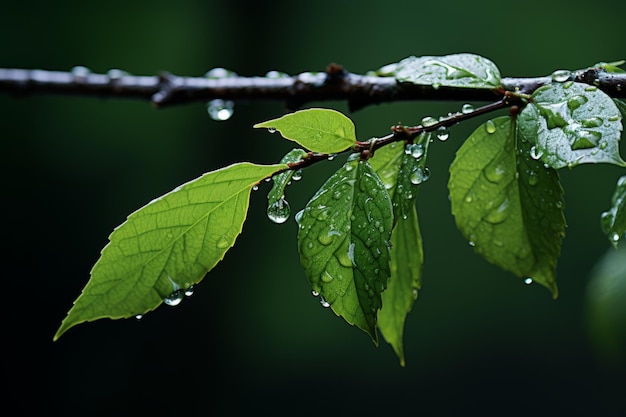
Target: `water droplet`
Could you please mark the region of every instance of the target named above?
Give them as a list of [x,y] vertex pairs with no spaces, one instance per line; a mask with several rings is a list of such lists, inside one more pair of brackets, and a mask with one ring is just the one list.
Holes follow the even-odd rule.
[[274,79],[285,78],[289,77],[289,75],[283,72],[278,71],[274,70],[271,70],[266,73],[265,77],[268,78]]
[[536,172],[531,170],[532,171],[528,172],[528,181],[529,185],[533,186],[537,184],[538,184],[539,180],[538,176]]
[[505,198],[497,208],[489,212],[483,219],[492,224],[498,224],[503,222],[507,218],[509,213],[508,208],[510,203],[508,198]]
[[331,244],[334,240],[336,235],[340,237],[341,233],[335,230],[331,230],[327,232],[322,232],[318,237],[318,241],[323,245],[327,246]]
[[267,129],[270,134],[276,133],[277,129],[273,127],[268,127]]
[[464,114],[468,114],[473,112],[474,110],[474,106],[468,103],[462,105],[461,112]]
[[294,218],[295,220],[298,225],[301,225],[302,218],[304,214],[305,209],[301,209],[303,210],[298,211],[295,216]]
[[423,168],[419,167],[411,173],[409,178],[412,184],[417,185],[418,185],[424,182],[429,179],[430,175],[430,171],[427,167]]
[[437,119],[434,119],[436,118],[429,116],[425,116],[421,121],[422,126],[425,128],[427,128],[433,126],[438,123]]
[[620,115],[614,115],[616,116],[612,116],[607,119],[612,122],[618,121],[622,118],[621,117]]
[[184,295],[188,297],[189,297],[193,295],[195,289],[193,285],[191,285],[184,290]]
[[543,151],[539,148],[536,146],[532,146],[530,150],[530,155],[532,159],[536,160],[540,159],[543,155]]
[[336,156],[336,154],[329,154],[327,158],[328,161],[332,161]]
[[565,82],[569,80],[572,74],[569,70],[557,70],[552,73],[551,77],[554,82],[558,82],[561,83]]
[[227,78],[231,77],[235,77],[238,75],[234,72],[220,67],[216,67],[206,72],[204,76],[207,78],[216,79]]
[[613,232],[610,237],[611,241],[615,243],[619,242],[620,238],[620,236],[617,232]]
[[258,185],[254,185],[252,188],[253,191],[257,191],[259,188],[259,186]]
[[281,198],[268,206],[267,213],[268,218],[274,223],[281,224],[287,221],[290,215],[290,206],[288,202],[283,198]]
[[471,195],[467,195],[464,199],[465,203],[471,203],[473,201],[473,197]]
[[319,292],[315,290],[312,290],[311,292],[312,296],[317,297],[319,296]]
[[320,278],[322,282],[326,283],[330,283],[333,279],[333,277],[327,272],[329,271],[324,271],[321,276]]
[[320,295],[319,298],[320,303],[322,306],[322,307],[326,308],[330,307],[330,304],[326,301],[324,297]]
[[[541,103],[540,108],[540,113],[546,120],[548,129],[553,129],[559,127],[565,127],[571,118],[569,110],[574,110],[569,106],[576,106],[579,101],[575,98],[569,99],[571,100],[548,104]],[[582,97],[581,95],[576,97]]]
[[234,113],[234,102],[229,100],[215,99],[207,102],[207,111],[209,115],[213,120],[220,121],[224,121],[229,119]]
[[111,69],[107,71],[107,75],[110,81],[117,81],[128,74],[128,73],[119,69]]
[[183,290],[179,288],[171,292],[168,296],[163,299],[164,303],[170,306],[175,306],[181,303],[184,297],[184,290]]
[[484,168],[484,173],[486,178],[491,182],[495,184],[499,183],[504,177],[506,173],[505,167],[497,163],[491,164]]
[[143,318],[143,314],[138,314],[134,317],[138,320],[141,320]]
[[216,242],[216,247],[220,249],[224,249],[229,247],[230,246],[230,242],[228,238],[224,235],[223,234]]
[[295,181],[300,181],[302,178],[302,169],[299,169],[295,171],[294,172],[292,175],[292,180]]
[[528,277],[524,279],[524,284],[529,285],[533,283],[533,279],[530,277]]
[[567,103],[568,108],[572,111],[573,111],[586,103],[587,103],[588,99],[586,96],[578,95],[576,95],[568,100]]
[[83,81],[91,74],[91,70],[88,68],[84,66],[73,66],[75,67],[71,68],[71,73],[76,81]]
[[437,129],[436,134],[438,139],[443,142],[444,141],[446,141],[449,137],[449,133],[448,129],[444,126],[442,126]]
[[592,118],[585,119],[581,121],[581,125],[586,128],[591,128],[598,127],[602,126],[603,122],[602,118],[596,117],[590,117]]
[[496,126],[494,122],[491,120],[487,120],[489,121],[485,122],[485,128],[487,132],[487,133],[492,134],[496,132]]
[[417,160],[421,159],[423,157],[424,153],[424,146],[421,144],[409,144],[405,149],[405,153],[410,155]]
[[574,150],[583,149],[587,149],[596,147],[602,138],[602,134],[600,132],[589,130],[577,129],[570,133],[575,137],[571,144],[571,149]]

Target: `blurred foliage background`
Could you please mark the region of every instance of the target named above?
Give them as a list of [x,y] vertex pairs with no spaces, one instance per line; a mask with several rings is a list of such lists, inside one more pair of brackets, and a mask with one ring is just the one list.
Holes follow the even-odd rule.
[[[562,172],[568,227],[558,268],[560,296],[556,301],[539,285],[528,285],[482,260],[456,230],[447,198],[448,167],[457,148],[482,120],[473,120],[453,128],[449,141],[432,145],[429,159],[431,178],[420,190],[418,206],[426,256],[422,291],[407,321],[405,343],[407,366],[403,369],[384,340],[376,348],[364,333],[322,308],[310,290],[297,258],[295,221],[275,226],[265,216],[267,184],[253,195],[249,217],[236,245],[184,303],[174,308],[163,306],[140,320],[103,320],[77,326],[53,344],[52,336],[85,284],[109,233],[133,211],[184,182],[239,160],[273,164],[294,145],[251,125],[284,114],[284,105],[274,102],[238,103],[229,122],[213,122],[201,103],[159,110],[144,102],[71,97],[33,96],[19,99],[0,94],[0,125],[5,218],[3,246],[7,299],[2,366],[4,404],[14,402],[21,414],[78,416],[169,415],[313,415],[324,414],[401,415],[623,415],[625,409],[624,321],[606,319],[606,314],[590,314],[588,291],[597,261],[609,251],[623,261],[626,252],[614,252],[601,230],[599,215],[609,207],[612,190],[623,170],[609,166],[584,166]],[[358,74],[413,55],[442,55],[468,51],[494,60],[504,76],[537,76],[626,58],[623,37],[624,1],[608,0],[598,7],[574,7],[566,0],[513,2],[344,2],[321,0],[312,3],[195,0],[179,2],[109,0],[104,2],[34,0],[30,2],[4,2],[0,16],[0,67],[66,70],[80,64],[100,73],[116,67],[142,76],[168,71],[178,75],[200,76],[213,67],[225,67],[241,75],[262,75],[273,69],[291,74],[322,70],[333,61]],[[417,124],[426,115],[438,116],[459,110],[462,103],[389,103],[351,113],[360,139],[385,135],[393,123]],[[341,160],[311,167],[286,194],[294,212],[299,211]],[[346,103],[310,103],[346,111]]]

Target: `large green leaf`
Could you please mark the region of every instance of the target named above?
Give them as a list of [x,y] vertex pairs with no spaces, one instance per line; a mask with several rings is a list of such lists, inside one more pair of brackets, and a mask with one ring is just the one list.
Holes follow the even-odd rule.
[[497,88],[501,78],[499,70],[493,62],[481,56],[465,53],[442,56],[423,56],[419,57],[411,56],[391,66],[386,66],[385,75],[393,75],[398,81],[424,85],[432,85],[435,89],[441,86],[489,89]]
[[619,154],[619,144],[622,128],[622,116],[615,102],[607,95],[597,88],[579,83],[568,82],[564,83],[555,83],[541,87],[534,92],[532,102],[527,105],[518,117],[521,134],[534,145],[533,155],[553,168],[573,167],[585,163],[608,163],[626,166]]
[[359,160],[355,153],[345,164],[328,179],[308,203],[299,216],[298,245],[301,263],[314,292],[320,296],[322,302],[350,324],[355,325],[369,334],[376,345],[378,341],[376,330],[377,313],[381,306],[381,293],[385,290],[390,272],[390,262],[389,247],[393,220],[391,202],[383,184],[368,162]]
[[617,247],[620,241],[626,234],[626,176],[621,176],[618,181],[616,188],[611,199],[611,208],[605,212],[602,213],[601,219],[601,223],[604,231],[607,235],[611,244],[615,247]]
[[266,128],[272,131],[279,131],[284,138],[294,141],[312,152],[327,153],[337,153],[345,150],[354,145],[356,141],[355,128],[353,123],[348,117],[337,111],[329,109],[312,108],[285,115],[279,118],[255,124],[254,128]]
[[521,278],[534,280],[549,289],[556,299],[558,293],[555,274],[565,228],[562,194],[557,172],[530,156],[531,144],[521,139],[516,140],[516,127],[509,117],[499,117],[486,123],[473,132],[459,150],[450,168],[449,188],[452,210],[457,226],[477,252],[490,262],[495,264]]
[[186,289],[199,282],[224,256],[227,250],[233,246],[246,218],[251,190],[259,181],[288,166],[283,164],[271,165],[257,165],[249,163],[238,163],[228,167],[208,173],[177,188],[129,215],[126,221],[114,230],[91,272],[91,278],[76,301],[54,337],[55,341],[70,328],[80,323],[105,318],[115,319],[133,317],[153,310],[163,302],[174,304],[180,302]]

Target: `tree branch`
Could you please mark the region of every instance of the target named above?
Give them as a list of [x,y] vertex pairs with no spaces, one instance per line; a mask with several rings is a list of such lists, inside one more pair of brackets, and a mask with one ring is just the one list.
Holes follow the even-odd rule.
[[[386,102],[427,100],[460,101],[493,101],[502,97],[502,91],[441,86],[437,89],[431,86],[397,82],[393,77],[352,74],[336,64],[330,64],[325,71],[317,73],[308,72],[293,76],[243,77],[228,73],[223,77],[185,77],[164,73],[158,76],[134,76],[115,69],[105,74],[90,73],[85,67],[77,67],[70,72],[18,69],[0,69],[0,91],[18,96],[38,94],[78,95],[106,98],[120,98],[146,100],[159,107],[197,102],[207,102],[213,99],[240,101],[253,101],[264,100],[283,101],[290,110],[300,109],[306,102],[336,100],[347,101],[350,110],[355,111],[367,106]],[[591,68],[571,73],[569,80],[595,85],[614,98],[626,98],[626,73],[610,73],[601,68]],[[522,92],[528,94],[553,80],[550,76],[529,78],[502,78],[501,85],[504,90]]]

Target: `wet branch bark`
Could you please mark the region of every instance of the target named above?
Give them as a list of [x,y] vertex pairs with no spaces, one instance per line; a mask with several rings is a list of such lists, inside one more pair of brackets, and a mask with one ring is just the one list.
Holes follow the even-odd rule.
[[[330,64],[325,71],[314,73],[304,73],[294,76],[256,77],[228,76],[217,78],[176,76],[168,73],[152,76],[139,76],[127,74],[118,70],[112,70],[105,74],[98,74],[79,68],[69,72],[21,69],[0,69],[0,93],[8,93],[19,97],[40,94],[70,95],[147,100],[157,107],[163,107],[219,99],[246,102],[265,100],[282,101],[290,111],[298,109],[308,102],[336,100],[347,101],[350,110],[354,111],[370,105],[400,101],[494,101],[502,96],[503,90],[495,90],[447,87],[434,88],[430,86],[396,82],[395,78],[350,73],[337,64]],[[596,86],[614,98],[626,98],[626,74],[609,73],[599,67],[572,73],[571,80]],[[550,76],[525,78],[502,78],[501,85],[504,90],[531,93],[538,88],[552,81]]]

